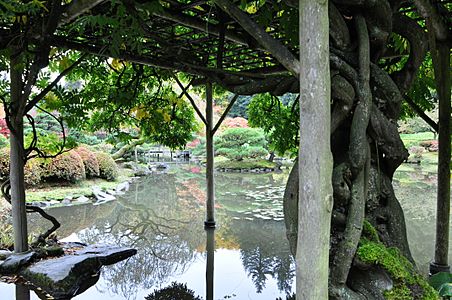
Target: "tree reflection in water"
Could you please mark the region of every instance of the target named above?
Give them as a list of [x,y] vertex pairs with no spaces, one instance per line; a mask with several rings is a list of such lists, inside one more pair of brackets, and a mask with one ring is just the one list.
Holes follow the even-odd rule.
[[110,216],[105,220],[99,220],[95,226],[78,234],[79,238],[86,243],[94,243],[102,241],[123,246],[130,246],[139,249],[138,253],[128,260],[105,269],[103,277],[108,283],[106,290],[122,295],[127,299],[134,299],[139,288],[146,289],[161,285],[169,276],[184,272],[186,266],[194,260],[197,254],[196,250],[203,242],[203,213],[198,211],[198,205],[184,201],[179,201],[176,192],[177,178],[171,174],[162,174],[158,176],[148,177],[138,182],[131,188],[136,191],[118,200],[118,204]]
[[241,246],[241,256],[244,267],[255,284],[258,294],[265,288],[268,275],[276,279],[279,290],[288,294],[291,292],[291,288],[295,275],[295,269],[294,260],[290,252],[286,238],[284,234],[284,225],[282,222],[272,221],[256,220],[252,221],[235,220],[232,225],[233,230]]

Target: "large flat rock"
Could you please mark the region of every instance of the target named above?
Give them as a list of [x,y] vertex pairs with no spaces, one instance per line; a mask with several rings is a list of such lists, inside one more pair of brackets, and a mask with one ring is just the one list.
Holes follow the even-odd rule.
[[21,276],[57,299],[67,299],[81,293],[97,282],[99,276],[100,270],[103,265],[110,265],[135,255],[137,251],[134,249],[114,246],[98,245],[91,245],[79,250],[74,251],[73,254],[55,258],[40,261],[31,265],[20,272]]
[[2,262],[4,263],[0,263],[0,274],[3,275],[13,275],[17,273],[22,268],[30,263],[36,258],[37,254],[34,252],[25,252],[23,253],[13,254],[11,255]]

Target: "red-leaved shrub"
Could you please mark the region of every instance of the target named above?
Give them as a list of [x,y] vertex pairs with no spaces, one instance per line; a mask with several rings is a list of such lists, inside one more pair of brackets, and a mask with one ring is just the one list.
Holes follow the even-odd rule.
[[75,149],[75,151],[79,154],[83,161],[85,169],[86,175],[87,178],[97,177],[100,175],[99,164],[95,154],[90,150],[85,147],[81,146]]
[[71,182],[75,182],[86,178],[85,169],[83,161],[79,154],[75,151],[71,150],[60,155],[52,159],[50,163],[48,164],[46,172],[46,177],[53,179],[59,179],[66,180]]
[[0,134],[4,136],[5,137],[9,137],[9,134],[10,132],[7,126],[7,124],[5,120],[6,119],[1,118],[0,121]]

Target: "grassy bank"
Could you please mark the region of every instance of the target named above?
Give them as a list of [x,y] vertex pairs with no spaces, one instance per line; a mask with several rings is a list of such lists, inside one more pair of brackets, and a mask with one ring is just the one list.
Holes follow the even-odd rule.
[[76,198],[83,196],[89,197],[93,196],[92,189],[93,186],[97,186],[104,190],[113,189],[120,183],[126,181],[133,176],[133,172],[128,169],[122,169],[117,179],[113,181],[109,181],[99,178],[95,178],[83,180],[72,184],[67,183],[63,184],[41,184],[40,186],[31,188],[26,190],[27,202],[46,201],[56,200],[60,201],[69,196]]

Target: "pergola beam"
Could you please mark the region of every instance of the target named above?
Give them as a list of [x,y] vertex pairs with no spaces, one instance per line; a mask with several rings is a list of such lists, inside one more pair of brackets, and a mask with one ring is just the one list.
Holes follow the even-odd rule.
[[241,10],[233,3],[228,0],[214,0],[215,5],[216,4],[224,11],[233,18],[251,35],[287,69],[294,75],[297,76],[300,72],[300,62],[289,50],[289,49],[274,38],[244,12]]
[[[218,37],[221,33],[221,27],[217,25],[205,22],[193,17],[174,11],[168,9],[164,9],[160,11],[154,12],[154,15],[166,20],[172,21],[190,28],[199,30],[201,31]],[[234,32],[230,30],[225,30],[225,39],[251,48],[256,48],[258,45],[256,41],[250,36],[243,36]]]

